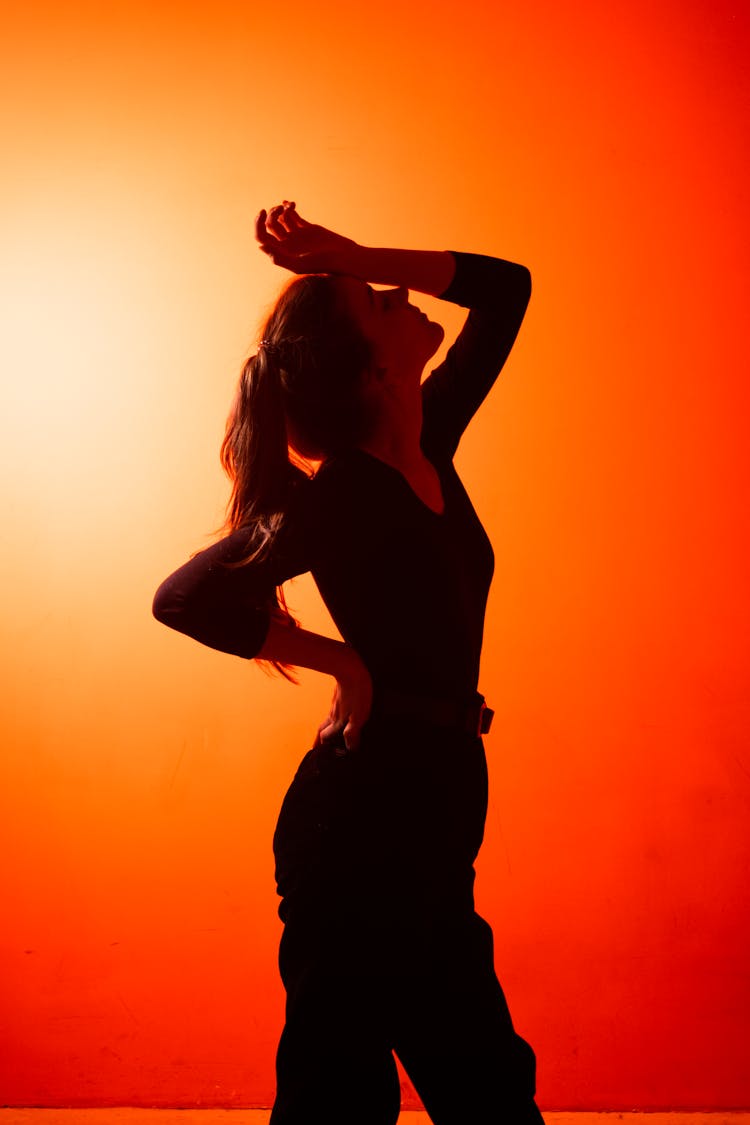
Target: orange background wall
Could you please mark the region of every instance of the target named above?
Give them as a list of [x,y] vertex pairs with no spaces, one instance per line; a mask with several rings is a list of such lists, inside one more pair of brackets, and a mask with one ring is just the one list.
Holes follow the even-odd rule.
[[[458,463],[498,554],[481,682],[499,715],[487,745],[493,787],[477,899],[496,931],[498,969],[518,1025],[539,1052],[541,1105],[580,1108],[750,1106],[748,1047],[748,504],[747,205],[748,7],[741,0],[685,2],[376,3],[31,3],[3,11],[0,279],[2,305],[3,756],[0,776],[2,1015],[0,1022],[0,1103],[14,1105],[265,1105],[273,1098],[273,1055],[282,1017],[270,835],[283,792],[328,703],[329,683],[310,672],[296,689],[239,660],[200,647],[151,620],[153,589],[220,524],[227,490],[216,456],[232,389],[257,325],[283,278],[254,248],[250,222],[257,208],[292,196],[303,214],[369,243],[485,251],[528,263],[535,281],[531,309],[501,381],[463,442]],[[310,584],[299,579],[288,596],[308,626],[327,628]],[[450,336],[461,314],[442,308]]]

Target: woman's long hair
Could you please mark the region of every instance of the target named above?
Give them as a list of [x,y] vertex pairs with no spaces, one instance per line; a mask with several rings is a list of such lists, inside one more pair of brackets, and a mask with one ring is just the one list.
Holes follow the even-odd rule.
[[[361,377],[372,361],[372,349],[344,305],[334,276],[310,275],[294,278],[284,289],[262,330],[260,347],[244,364],[227,422],[219,457],[232,483],[223,532],[248,528],[248,550],[238,567],[266,557],[287,516],[294,491],[307,481],[312,462],[325,460],[361,442],[368,433],[368,420],[361,393]],[[282,590],[278,587],[271,617],[293,627],[298,624],[287,609]],[[287,667],[273,661],[273,666],[289,679],[293,679]]]

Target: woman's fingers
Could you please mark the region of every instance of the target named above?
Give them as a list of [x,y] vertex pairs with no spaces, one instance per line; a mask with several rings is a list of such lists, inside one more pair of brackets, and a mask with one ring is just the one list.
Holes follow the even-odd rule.
[[[351,716],[343,716],[338,713],[338,709],[335,708],[326,720],[320,725],[315,745],[332,745],[336,754],[340,756],[353,749],[358,745],[359,738],[358,727],[352,721]],[[335,697],[334,704],[338,702]]]
[[283,241],[290,234],[281,225],[279,218],[280,211],[283,210],[283,205],[279,205],[266,212],[264,208],[257,214],[255,222],[255,236],[261,251],[267,255],[275,265],[279,265],[286,268],[293,269],[293,259],[289,257]]
[[338,686],[335,689],[328,716],[319,726],[318,731],[318,739],[323,742],[336,735],[343,727],[344,723],[339,716],[339,695]]
[[341,260],[356,247],[356,243],[323,227],[310,223],[298,215],[294,201],[285,201],[275,205],[268,211],[261,211],[256,220],[256,237],[260,248],[276,264],[296,273],[346,272]]
[[360,724],[354,722],[351,716],[343,731],[343,737],[347,750],[356,750],[359,745],[361,729]]
[[286,233],[287,233],[280,220],[282,214],[284,210],[284,204],[278,204],[271,208],[268,213],[266,220],[266,230],[279,239],[283,239]]
[[325,723],[319,730],[319,740],[318,745],[332,745],[337,755],[345,753],[349,746],[344,733],[344,724],[340,721]]
[[266,227],[267,212],[263,208],[257,215],[255,221],[255,235],[256,239],[261,245],[267,242],[269,237]]
[[295,222],[295,218],[294,203],[285,200],[282,205],[282,209],[279,213],[278,220],[281,226],[287,234],[291,233],[298,228]]
[[296,203],[285,201],[285,209],[282,216],[282,221],[289,231],[296,230],[300,230],[309,225],[299,215],[296,210]]
[[255,226],[256,239],[261,243],[267,243],[273,240],[283,240],[286,235],[295,231],[300,230],[310,225],[297,214],[295,202],[285,200],[281,204],[275,205],[267,211],[263,208],[256,217]]
[[275,222],[271,217],[271,213],[262,209],[256,217],[255,226],[255,236],[261,250],[270,256],[276,264],[281,245],[280,239],[274,234],[270,228]]
[[325,722],[318,731],[321,743],[334,743],[336,753],[341,754],[357,749],[359,744],[362,724],[351,715],[345,718],[333,718]]
[[332,745],[337,756],[358,749],[362,730],[369,717],[372,704],[372,682],[369,671],[354,649],[347,646],[345,650],[348,656],[345,674],[342,679],[336,680],[329,716],[319,726],[315,746]]
[[324,742],[327,737],[331,737],[339,729],[341,729],[341,724],[331,716],[319,725],[318,732],[321,738]]

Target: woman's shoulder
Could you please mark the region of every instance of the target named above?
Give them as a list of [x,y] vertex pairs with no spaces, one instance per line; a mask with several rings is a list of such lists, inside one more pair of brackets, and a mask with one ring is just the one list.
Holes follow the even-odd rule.
[[331,496],[345,492],[349,492],[362,483],[364,476],[365,459],[362,455],[362,451],[354,447],[330,457],[322,462],[310,480],[311,488],[318,497]]
[[296,511],[304,510],[304,522],[308,523],[312,520],[316,527],[324,526],[331,529],[334,525],[351,527],[366,518],[381,502],[383,480],[371,469],[366,455],[354,448],[332,456],[320,464],[314,474],[299,490],[299,506]]
[[294,530],[320,526],[319,521],[349,499],[357,489],[355,476],[357,467],[345,454],[323,462],[310,471],[296,470],[288,497],[285,523],[288,530],[294,534]]

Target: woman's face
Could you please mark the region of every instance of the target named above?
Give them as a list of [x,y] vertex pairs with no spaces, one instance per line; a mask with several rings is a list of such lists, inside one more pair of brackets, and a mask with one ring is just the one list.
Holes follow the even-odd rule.
[[348,308],[365,337],[373,345],[375,366],[386,370],[390,377],[397,379],[413,377],[419,381],[426,363],[435,353],[443,340],[444,330],[441,325],[428,319],[424,313],[409,301],[409,291],[403,287],[376,291],[367,283],[354,278],[340,277],[339,284]]

